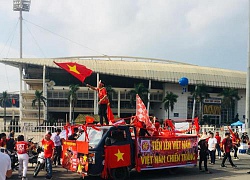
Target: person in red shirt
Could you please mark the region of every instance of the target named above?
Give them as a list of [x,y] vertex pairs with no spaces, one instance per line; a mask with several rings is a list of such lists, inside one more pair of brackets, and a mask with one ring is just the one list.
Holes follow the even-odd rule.
[[234,153],[234,160],[239,160],[239,159],[238,155],[237,157],[238,149],[240,146],[240,138],[238,133],[236,132],[235,132],[233,137],[232,138]]
[[44,151],[45,163],[46,163],[47,171],[46,179],[51,179],[52,177],[52,165],[54,154],[54,143],[51,139],[52,134],[50,133],[52,132],[48,132],[45,136],[45,137],[42,141],[41,140]]
[[235,168],[238,166],[234,165],[234,163],[232,161],[230,153],[231,150],[233,145],[232,142],[231,138],[230,137],[230,133],[226,132],[228,133],[225,133],[225,137],[222,142],[223,151],[224,153],[224,157],[222,161],[221,167],[227,167],[225,166],[225,162],[228,158],[228,160],[233,168]]
[[221,141],[221,135],[220,137],[219,132],[216,132],[215,138],[217,139],[216,149],[219,157],[220,160],[221,158],[221,145],[220,147]]
[[103,125],[103,118],[105,119],[106,125],[109,125],[109,121],[107,115],[107,106],[109,102],[109,100],[107,94],[107,92],[105,86],[104,88],[105,84],[104,82],[100,80],[98,86],[99,87],[94,87],[88,84],[86,86],[98,92],[99,102],[98,101],[99,107],[99,114],[98,112],[100,119],[100,124]]
[[22,180],[26,180],[27,179],[26,177],[28,165],[29,157],[27,153],[30,148],[32,148],[32,146],[28,147],[28,142],[24,141],[24,137],[23,135],[19,135],[17,138],[17,141],[15,147],[17,152],[19,164],[18,175],[19,173],[19,178],[22,178]]
[[1,135],[0,143],[0,147],[8,148],[7,147],[7,142],[6,135],[7,134],[3,133]]

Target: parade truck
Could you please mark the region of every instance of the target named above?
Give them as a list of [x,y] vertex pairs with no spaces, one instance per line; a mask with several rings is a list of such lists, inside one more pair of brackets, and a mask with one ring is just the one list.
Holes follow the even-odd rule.
[[194,166],[197,164],[198,144],[198,139],[197,135],[184,133],[174,133],[167,130],[159,135],[153,136],[139,136],[138,128],[129,125],[107,126],[83,126],[82,133],[77,140],[65,140],[63,143],[63,167],[69,170],[77,172],[83,176],[100,176],[105,179],[109,178],[117,180],[121,180],[129,178],[130,171],[134,170],[138,172],[149,170],[190,166]]

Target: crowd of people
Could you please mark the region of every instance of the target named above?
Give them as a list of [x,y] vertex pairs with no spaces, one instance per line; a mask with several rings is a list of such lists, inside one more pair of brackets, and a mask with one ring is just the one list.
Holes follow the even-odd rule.
[[[1,147],[0,158],[1,165],[0,172],[0,180],[4,180],[12,175],[12,171],[15,170],[13,164],[13,159],[12,161],[8,152],[15,153],[17,154],[19,166],[18,171],[18,178],[22,180],[27,180],[27,174],[29,159],[29,154],[28,156],[29,151],[35,148],[35,144],[31,142],[25,141],[24,135],[18,135],[15,139],[15,132],[11,131],[7,139],[6,133],[0,133],[0,149]],[[62,144],[62,140],[60,137],[61,129],[56,129],[56,135],[52,138],[52,132],[47,132],[41,142],[43,148],[47,172],[45,179],[52,179],[52,165],[57,166],[61,165]]]
[[[208,170],[207,163],[209,158],[210,160],[209,164],[213,165],[215,164],[216,156],[216,150],[217,152],[218,159],[222,159],[221,163],[221,167],[227,168],[226,167],[225,163],[227,159],[228,161],[233,168],[237,167],[232,160],[231,153],[232,151],[233,153],[233,159],[235,160],[239,160],[238,153],[238,148],[239,148],[241,144],[239,143],[249,143],[249,139],[247,134],[245,131],[242,135],[240,139],[238,132],[236,132],[232,134],[230,132],[226,132],[225,134],[225,138],[223,140],[221,137],[219,133],[220,132],[215,132],[215,137],[213,132],[209,131],[207,134],[207,132],[203,132],[199,139],[198,145],[199,153],[199,169],[202,173],[202,170],[209,174],[212,173]],[[204,170],[202,168],[202,161],[204,164]]]

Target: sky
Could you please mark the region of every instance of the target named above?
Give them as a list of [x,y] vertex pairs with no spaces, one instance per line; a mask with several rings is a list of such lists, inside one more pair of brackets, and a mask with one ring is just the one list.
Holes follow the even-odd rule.
[[[157,58],[193,64],[201,66],[214,67],[241,71],[246,72],[247,68],[248,54],[248,26],[249,18],[248,13],[249,7],[248,0],[145,0],[31,0],[30,12],[23,12],[23,58],[47,58],[77,56],[100,56],[105,55],[116,56],[132,56],[152,58]],[[19,12],[13,12],[13,0],[0,0],[0,58],[19,58]],[[19,74],[18,69],[0,63],[0,92],[4,91],[13,92],[19,90]]]

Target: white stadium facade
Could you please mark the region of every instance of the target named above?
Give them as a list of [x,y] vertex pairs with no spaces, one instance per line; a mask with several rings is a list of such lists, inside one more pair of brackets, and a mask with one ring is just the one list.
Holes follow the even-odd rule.
[[[47,106],[42,107],[41,119],[46,120],[53,119],[55,120],[66,121],[69,114],[69,106],[68,97],[69,85],[74,84],[79,84],[81,88],[77,92],[78,100],[75,106],[75,117],[81,114],[97,114],[98,110],[96,93],[84,86],[81,82],[64,70],[59,68],[53,61],[58,62],[74,62],[84,65],[93,71],[92,75],[85,80],[85,82],[92,85],[96,85],[99,80],[105,81],[106,85],[111,85],[115,92],[113,95],[112,109],[114,114],[124,118],[135,114],[135,108],[131,107],[129,91],[134,89],[134,84],[143,83],[145,87],[149,89],[150,114],[156,116],[160,120],[166,119],[167,115],[162,102],[167,92],[172,92],[178,95],[177,103],[175,104],[173,112],[170,112],[170,119],[186,119],[192,117],[193,100],[191,92],[197,84],[204,84],[210,88],[210,98],[204,100],[203,115],[207,116],[212,124],[220,124],[226,121],[227,112],[222,106],[222,98],[217,95],[222,92],[223,88],[233,88],[237,89],[240,99],[229,114],[229,118],[233,119],[237,113],[240,120],[245,115],[246,85],[246,72],[237,71],[217,68],[206,67],[166,60],[149,58],[118,56],[84,56],[82,57],[48,58],[8,58],[0,59],[1,63],[19,68],[20,72],[20,95],[19,99],[20,109],[19,120],[22,122],[34,122],[38,120],[38,109],[32,106],[32,101],[35,96],[35,90],[43,91],[43,96],[47,97]],[[186,88],[186,92],[183,92],[183,87],[179,85],[179,80],[183,77],[188,78],[189,82]]]

